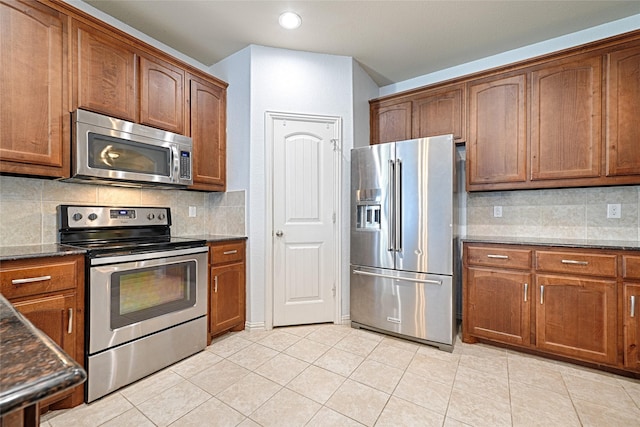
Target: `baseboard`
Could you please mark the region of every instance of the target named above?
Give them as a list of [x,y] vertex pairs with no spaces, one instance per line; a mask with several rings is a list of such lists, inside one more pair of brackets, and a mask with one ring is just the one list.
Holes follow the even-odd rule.
[[265,330],[265,322],[247,322],[249,321],[245,322],[245,330],[248,331],[258,331]]
[[350,325],[351,322],[350,315],[343,315],[341,319],[341,324],[346,325]]

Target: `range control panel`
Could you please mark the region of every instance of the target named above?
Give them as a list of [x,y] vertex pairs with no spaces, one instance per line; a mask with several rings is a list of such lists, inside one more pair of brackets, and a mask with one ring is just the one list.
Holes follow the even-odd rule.
[[171,225],[170,207],[119,207],[75,205],[60,205],[58,208],[58,217],[62,223],[58,225],[60,229],[87,228],[121,227],[134,226],[150,226],[154,225],[167,226]]

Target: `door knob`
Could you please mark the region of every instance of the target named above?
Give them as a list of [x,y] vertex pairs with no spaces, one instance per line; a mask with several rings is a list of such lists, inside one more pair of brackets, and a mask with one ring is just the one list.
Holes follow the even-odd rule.
[[282,230],[277,230],[279,231],[275,231],[277,232],[275,233],[277,237],[280,237],[284,235],[282,234],[284,234]]

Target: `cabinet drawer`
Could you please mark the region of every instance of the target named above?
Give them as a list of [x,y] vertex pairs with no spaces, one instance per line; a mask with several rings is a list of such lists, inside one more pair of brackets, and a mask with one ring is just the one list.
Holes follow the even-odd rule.
[[497,266],[505,268],[530,269],[531,265],[531,250],[527,249],[520,249],[499,247],[481,246],[466,246],[466,258],[468,264],[488,266]]
[[61,262],[57,263],[43,263],[39,265],[27,265],[19,262],[13,263],[9,262],[3,263],[2,269],[0,269],[0,289],[3,295],[9,299],[74,288],[77,286],[77,265],[75,261]]
[[243,261],[244,259],[244,242],[233,242],[229,243],[211,245],[210,249],[211,261],[211,265],[226,264],[224,263]]
[[631,278],[640,279],[640,256],[623,256],[622,273],[624,278]]
[[616,261],[616,255],[599,254],[576,252],[536,251],[536,269],[540,271],[599,276],[614,277],[617,275]]

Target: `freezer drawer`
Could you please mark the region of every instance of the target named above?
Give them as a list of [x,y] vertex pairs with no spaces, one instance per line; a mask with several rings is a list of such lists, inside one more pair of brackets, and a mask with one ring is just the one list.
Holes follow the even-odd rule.
[[453,293],[452,276],[424,274],[356,266],[351,267],[351,293],[350,298],[352,323],[426,342],[450,351],[453,347],[455,323],[453,305]]

